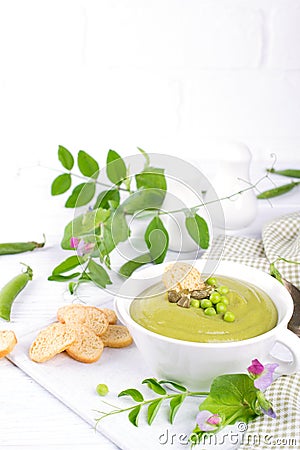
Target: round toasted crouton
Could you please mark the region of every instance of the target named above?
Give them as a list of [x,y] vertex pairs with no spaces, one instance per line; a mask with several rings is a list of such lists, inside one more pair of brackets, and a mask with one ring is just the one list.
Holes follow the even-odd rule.
[[52,358],[57,354],[62,352],[75,342],[76,338],[76,331],[66,325],[59,322],[55,322],[50,325],[46,328],[40,331],[36,338],[32,344],[29,351],[29,355],[32,360],[36,362],[43,362],[47,361]]
[[128,329],[125,326],[121,325],[109,325],[107,331],[101,336],[101,340],[103,341],[104,346],[109,347],[116,348],[120,348],[125,347],[130,345],[133,341]]
[[13,349],[17,343],[17,339],[14,332],[10,330],[1,330],[0,333],[0,358],[4,357],[10,353]]
[[97,336],[101,336],[108,329],[109,321],[106,314],[98,308],[93,306],[80,305],[76,304],[70,304],[72,305],[67,305],[60,308],[57,313],[57,317],[60,322],[69,324],[74,326],[79,324],[87,326],[93,330]]
[[205,283],[201,278],[201,274],[196,268],[189,264],[181,262],[177,262],[166,266],[166,267],[162,277],[163,282],[165,286],[168,290],[172,290],[179,291],[186,290],[190,291],[203,289],[205,287]]
[[88,363],[92,363],[97,361],[100,357],[103,351],[104,345],[100,337],[99,337],[88,327],[84,325],[79,325],[74,328],[76,335],[76,340],[71,346],[66,349],[67,354],[74,359],[81,362]]

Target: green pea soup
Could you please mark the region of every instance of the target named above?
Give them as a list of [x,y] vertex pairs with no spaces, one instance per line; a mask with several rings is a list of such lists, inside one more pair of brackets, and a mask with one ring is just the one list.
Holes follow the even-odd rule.
[[235,322],[225,322],[222,314],[207,317],[203,309],[194,307],[184,308],[169,302],[167,293],[162,282],[155,284],[141,293],[132,303],[130,307],[130,315],[138,324],[151,331],[167,337],[193,342],[212,343],[226,342],[243,340],[263,334],[276,326],[278,318],[277,310],[272,300],[265,292],[251,284],[237,279],[217,276],[218,285],[225,285],[231,290],[226,296],[229,300],[228,310],[235,314]]

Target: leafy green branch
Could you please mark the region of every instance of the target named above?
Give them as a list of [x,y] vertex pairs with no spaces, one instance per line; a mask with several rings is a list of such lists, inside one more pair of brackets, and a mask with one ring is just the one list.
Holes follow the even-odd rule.
[[[108,412],[102,411],[96,411],[102,415],[96,420],[97,424],[103,419],[109,416],[125,412],[129,412],[128,417],[129,421],[135,426],[138,426],[138,421],[140,413],[143,407],[147,405],[147,423],[151,425],[164,401],[169,400],[169,420],[172,424],[180,407],[187,397],[200,396],[208,395],[208,392],[196,391],[189,391],[182,385],[173,381],[161,380],[159,381],[155,378],[148,378],[142,381],[149,389],[156,393],[159,397],[145,400],[143,394],[138,390],[134,388],[131,388],[124,390],[118,394],[118,397],[122,397],[126,396],[131,398],[135,403],[127,407],[123,408],[115,406],[103,401],[105,403],[115,408]],[[171,387],[178,392],[170,394],[168,394],[164,386],[165,385],[173,386]]]
[[[264,366],[255,358],[248,368],[248,374],[228,374],[217,376],[212,382],[209,392],[197,391],[191,391],[181,384],[173,381],[163,380],[159,381],[155,378],[147,378],[141,382],[158,395],[154,398],[145,399],[142,393],[134,387],[119,392],[118,397],[129,397],[134,403],[123,408],[104,401],[102,402],[111,407],[109,411],[95,410],[101,415],[96,420],[96,426],[105,418],[122,413],[127,413],[129,421],[135,426],[139,426],[139,419],[142,408],[146,409],[146,418],[148,425],[152,424],[164,402],[168,402],[168,421],[173,424],[177,413],[187,397],[207,396],[199,405],[199,411],[196,417],[196,425],[190,436],[190,442],[197,445],[206,433],[215,434],[226,426],[241,422],[247,423],[264,414],[273,418],[277,418],[272,405],[266,398],[263,392],[273,381],[273,374],[278,364],[268,364]],[[172,386],[173,393],[168,393],[166,388]]]

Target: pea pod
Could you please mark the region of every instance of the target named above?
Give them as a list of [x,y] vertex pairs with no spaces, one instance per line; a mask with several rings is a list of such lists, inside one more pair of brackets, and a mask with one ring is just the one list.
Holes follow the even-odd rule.
[[258,195],[257,196],[258,199],[267,199],[282,195],[289,192],[290,191],[296,186],[299,184],[300,184],[300,182],[291,182],[291,183],[280,186],[263,192]]
[[25,265],[27,269],[26,271],[18,275],[11,280],[1,289],[0,294],[0,317],[10,322],[10,317],[12,305],[15,299],[20,292],[24,289],[28,282],[28,281],[32,280],[33,274],[32,270],[29,266]]
[[45,235],[44,238],[44,242],[40,243],[34,242],[35,241],[25,242],[5,243],[0,243],[0,255],[16,254],[34,250],[35,249],[44,247],[45,243]]
[[276,170],[273,168],[269,169],[267,169],[267,172],[284,176],[294,178],[300,178],[300,170],[298,169],[290,169],[280,170]]

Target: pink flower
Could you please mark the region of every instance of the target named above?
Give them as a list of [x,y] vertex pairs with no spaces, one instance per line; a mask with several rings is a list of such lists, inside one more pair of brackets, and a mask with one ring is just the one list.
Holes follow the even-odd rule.
[[216,430],[221,423],[222,421],[221,417],[217,414],[212,414],[211,412],[207,410],[203,410],[198,413],[196,418],[196,422],[198,426],[201,431],[212,431]]
[[248,371],[250,375],[254,380],[254,386],[258,389],[262,391],[263,391],[272,384],[274,376],[274,372],[279,365],[275,363],[276,364],[266,364],[265,366],[260,363],[257,359],[253,359],[255,360],[252,360],[252,364],[248,367]]
[[71,237],[70,242],[70,247],[73,248],[77,248],[79,243],[79,239],[75,237]]
[[78,256],[83,256],[91,252],[94,248],[94,244],[92,243],[87,243],[83,240],[85,239],[81,239],[78,244],[77,249]]

